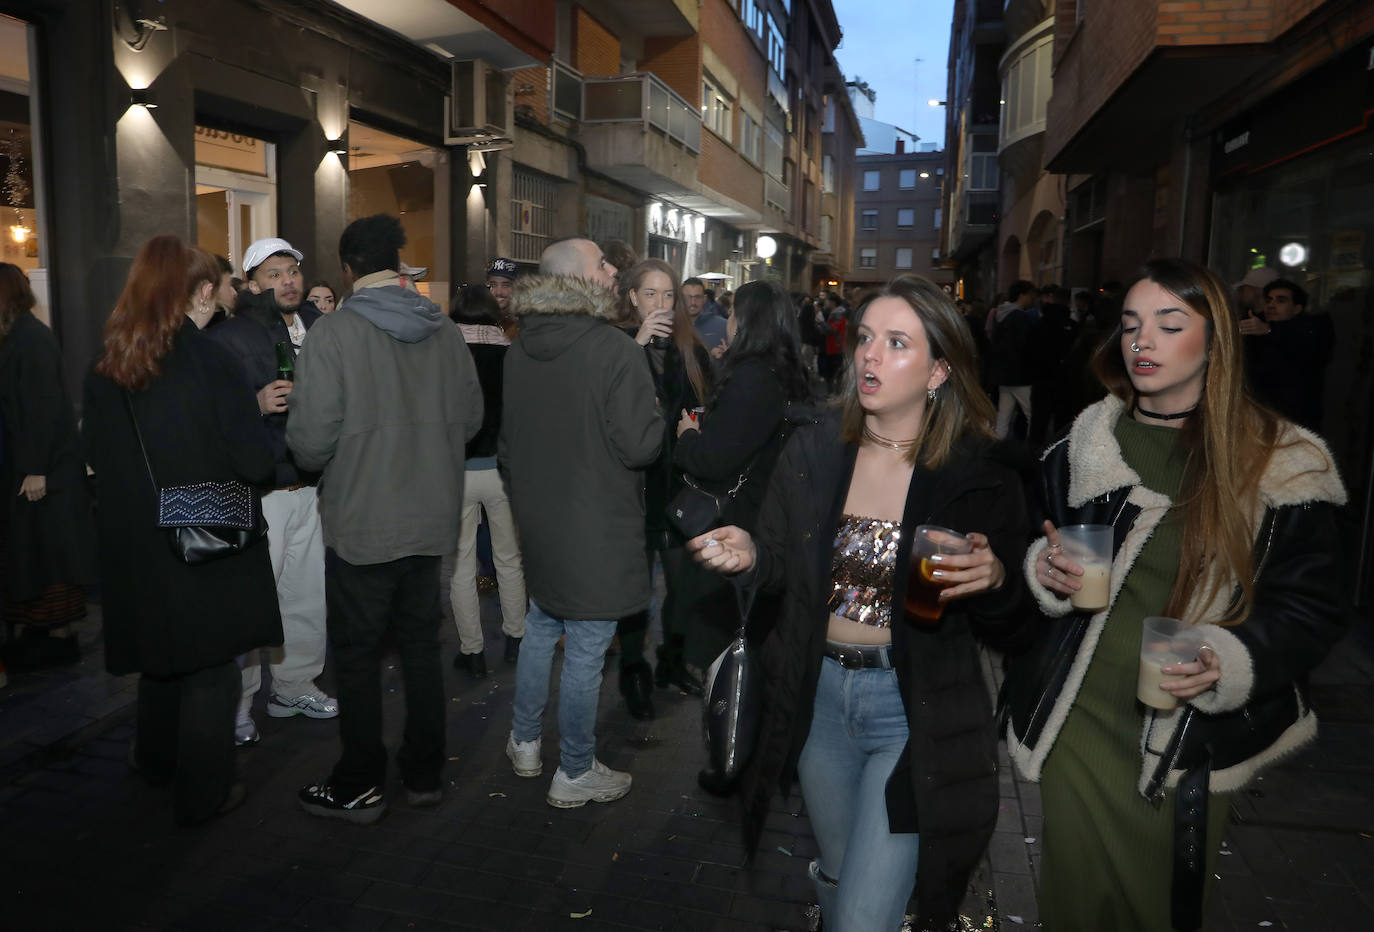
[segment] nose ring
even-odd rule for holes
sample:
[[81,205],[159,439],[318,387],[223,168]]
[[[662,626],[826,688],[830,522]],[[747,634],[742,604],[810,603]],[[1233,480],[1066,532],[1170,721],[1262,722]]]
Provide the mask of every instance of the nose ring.
[[1130,348],[1132,352],[1139,352],[1140,348],[1135,341],[1131,341]]

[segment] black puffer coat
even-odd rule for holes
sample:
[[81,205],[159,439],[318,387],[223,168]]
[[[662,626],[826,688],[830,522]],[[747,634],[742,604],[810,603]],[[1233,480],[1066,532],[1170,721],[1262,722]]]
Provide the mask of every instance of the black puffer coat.
[[[916,468],[907,495],[897,567],[908,567],[913,529],[924,522],[985,534],[1006,569],[1006,582],[999,590],[948,605],[938,626],[917,628],[901,618],[908,574],[894,573],[893,657],[911,731],[908,745],[887,786],[890,830],[921,833],[916,893],[921,927],[940,927],[955,916],[971,873],[991,836],[999,810],[994,710],[980,670],[977,641],[1001,642],[1027,620],[1024,583],[1017,571],[1025,550],[1026,517],[1021,479],[991,443],[969,440],[936,472]],[[755,848],[774,792],[788,793],[809,731],[828,622],[827,600],[834,543],[858,448],[839,441],[839,417],[831,411],[821,421],[798,428],[777,463],[757,526],[759,565],[741,584],[784,590],[781,618],[763,646],[765,702],[762,742],[742,779],[746,844]]]

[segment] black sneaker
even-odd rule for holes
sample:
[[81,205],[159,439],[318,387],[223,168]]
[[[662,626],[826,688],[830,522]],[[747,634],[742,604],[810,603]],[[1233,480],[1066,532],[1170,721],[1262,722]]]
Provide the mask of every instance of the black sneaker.
[[506,635],[504,649],[504,663],[513,665],[517,663],[522,639],[521,637]]
[[302,808],[309,813],[320,817],[338,819],[359,824],[373,824],[384,816],[387,808],[381,789],[374,786],[351,798],[342,797],[334,786],[323,784],[315,784],[303,787],[299,792],[298,799]]
[[471,654],[461,653],[457,654],[454,659],[454,669],[465,671],[472,680],[485,679],[488,675],[484,652],[480,651]]

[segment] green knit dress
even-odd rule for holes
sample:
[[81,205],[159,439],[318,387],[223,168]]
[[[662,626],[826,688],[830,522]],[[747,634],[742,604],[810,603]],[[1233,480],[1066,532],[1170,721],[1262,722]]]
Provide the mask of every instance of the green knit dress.
[[[1039,905],[1041,921],[1047,932],[1169,932],[1174,805],[1172,790],[1157,808],[1141,796],[1137,788],[1142,765],[1139,747],[1145,707],[1135,699],[1143,618],[1163,613],[1178,571],[1182,529],[1176,511],[1170,510],[1146,542],[1120,588],[1071,711],[1045,763],[1041,780],[1044,821]],[[1178,429],[1142,424],[1124,414],[1113,429],[1124,460],[1141,478],[1143,486],[1176,500],[1186,463],[1177,449]],[[1227,794],[1212,794],[1208,802],[1208,881],[1230,806]]]

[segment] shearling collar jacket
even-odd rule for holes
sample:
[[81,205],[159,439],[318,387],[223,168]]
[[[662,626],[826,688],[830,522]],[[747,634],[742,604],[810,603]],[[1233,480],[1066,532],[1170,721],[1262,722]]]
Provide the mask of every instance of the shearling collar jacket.
[[[1221,663],[1221,678],[1214,688],[1172,711],[1145,710],[1142,721],[1139,792],[1153,799],[1187,772],[1204,765],[1211,769],[1207,785],[1214,792],[1237,790],[1265,768],[1314,739],[1317,721],[1307,702],[1306,676],[1341,636],[1348,620],[1334,518],[1347,496],[1332,458],[1320,437],[1285,421],[1277,447],[1261,477],[1250,525],[1256,528],[1254,598],[1251,614],[1240,624],[1219,626],[1239,585],[1235,579],[1220,587],[1198,586],[1195,591],[1218,593],[1205,603],[1196,598],[1182,613],[1184,620],[1203,629]],[[1011,661],[1004,698],[1010,718],[1006,736],[1012,761],[1027,778],[1036,781],[1073,704],[1121,585],[1144,546],[1173,502],[1144,486],[1123,459],[1112,429],[1125,410],[1122,401],[1110,396],[1082,412],[1065,438],[1047,450],[1043,463],[1045,516],[1058,526],[1077,523],[1107,523],[1115,528],[1111,604],[1091,617],[1072,613],[1068,601],[1036,583],[1034,567],[1048,540],[1041,536],[1027,551],[1023,568],[1031,591],[1044,615],[1035,645]]]

